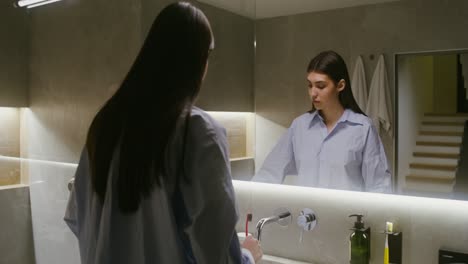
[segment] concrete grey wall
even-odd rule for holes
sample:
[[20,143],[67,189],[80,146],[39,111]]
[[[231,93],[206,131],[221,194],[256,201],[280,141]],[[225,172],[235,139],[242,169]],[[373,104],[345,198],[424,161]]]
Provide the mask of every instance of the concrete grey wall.
[[0,240],[0,263],[10,263],[33,264],[35,263],[34,256],[34,252],[32,232],[31,213],[29,190],[28,186],[17,186],[15,187],[0,187],[0,228],[2,237]]
[[28,105],[28,77],[29,73],[28,69],[29,53],[29,15],[23,10],[14,8],[11,1],[0,1],[0,34],[1,38],[0,45],[0,107],[22,107]]
[[[173,1],[122,0],[110,6],[104,1],[93,2],[86,0],[79,2],[62,2],[32,11],[31,62],[31,122],[37,124],[31,128],[31,139],[41,142],[45,139],[49,144],[47,148],[39,148],[31,144],[28,157],[63,162],[76,162],[92,117],[116,88],[129,69],[155,17],[164,6]],[[206,78],[197,104],[208,110],[227,111],[253,111],[253,21],[249,19],[206,5],[199,4],[211,21],[216,40],[216,48],[210,60],[209,72]]]
[[[215,39],[215,50],[210,54],[208,71],[201,90],[196,105],[207,111],[220,111],[253,112],[254,108],[253,90],[254,78],[254,20],[196,1],[191,1],[202,10],[210,21]],[[145,37],[159,11],[168,4],[176,1],[172,0],[155,1],[142,0],[142,41]]]
[[219,111],[254,112],[254,61],[255,57],[254,42],[254,21],[251,19],[205,4],[199,3],[198,5],[206,15],[210,21],[215,39],[215,49],[210,55],[208,71],[201,90],[196,104],[202,108],[211,111]]
[[30,116],[28,157],[53,161],[76,162],[84,142],[88,127],[92,118],[125,76],[140,47],[140,2],[136,0],[120,0],[110,5],[107,1],[100,0],[96,1],[85,0],[76,2],[68,1],[61,2],[31,10],[32,19],[31,54]]
[[[363,58],[369,87],[379,54],[384,54],[389,78],[390,88],[394,92],[394,62],[393,55],[398,52],[420,51],[464,48],[468,47],[468,35],[465,30],[468,26],[468,2],[461,0],[406,0],[382,4],[339,9],[335,10],[266,19],[256,21],[256,37],[257,45],[255,67],[255,112],[263,118],[274,124],[287,128],[293,119],[308,110],[311,104],[307,95],[306,76],[306,67],[311,58],[323,50],[334,50],[343,56],[351,74],[356,59],[360,54]],[[393,143],[391,138],[384,137],[383,140],[388,158],[393,161]],[[273,139],[267,148],[271,148],[275,143]],[[375,57],[372,61],[370,55]]]
[[160,11],[166,6],[171,3],[176,2],[176,0],[160,0],[156,1],[152,0],[140,0],[141,6],[141,41],[143,42],[152,25],[154,20]]

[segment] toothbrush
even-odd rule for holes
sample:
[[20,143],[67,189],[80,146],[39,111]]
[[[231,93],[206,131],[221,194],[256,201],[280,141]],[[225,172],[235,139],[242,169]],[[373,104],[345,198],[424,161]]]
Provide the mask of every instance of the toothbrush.
[[245,227],[245,236],[247,237],[249,233],[248,230],[248,223],[252,221],[252,217],[253,217],[251,213],[248,213],[246,218]]
[[389,252],[388,239],[388,235],[392,233],[393,231],[393,223],[391,222],[386,222],[385,243],[384,255],[384,259],[383,264],[389,264]]
[[388,234],[386,234],[385,248],[384,251],[384,259],[383,264],[389,264],[389,254],[388,239]]

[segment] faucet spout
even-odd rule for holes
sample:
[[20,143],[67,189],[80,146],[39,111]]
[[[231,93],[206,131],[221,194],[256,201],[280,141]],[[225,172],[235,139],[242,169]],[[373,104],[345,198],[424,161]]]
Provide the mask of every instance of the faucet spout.
[[257,240],[260,241],[261,241],[261,236],[264,226],[270,223],[276,223],[285,218],[291,216],[290,212],[286,212],[279,215],[276,215],[260,219],[257,223],[256,227],[257,231]]

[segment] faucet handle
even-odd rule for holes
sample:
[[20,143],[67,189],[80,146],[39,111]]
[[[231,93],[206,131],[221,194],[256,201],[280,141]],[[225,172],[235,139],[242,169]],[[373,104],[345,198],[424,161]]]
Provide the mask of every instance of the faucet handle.
[[305,231],[310,231],[314,229],[317,223],[317,221],[315,213],[313,210],[306,208],[300,212],[300,213],[297,219],[297,225]]
[[304,242],[303,241],[303,233],[306,231],[310,231],[314,229],[317,223],[316,215],[315,214],[313,210],[306,208],[300,212],[300,213],[297,219],[297,224],[301,229],[299,240],[300,243]]

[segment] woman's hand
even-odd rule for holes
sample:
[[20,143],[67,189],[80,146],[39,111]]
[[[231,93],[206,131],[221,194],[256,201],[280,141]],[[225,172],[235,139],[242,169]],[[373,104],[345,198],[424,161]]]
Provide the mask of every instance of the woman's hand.
[[250,235],[246,237],[242,244],[242,247],[250,251],[255,261],[255,263],[258,263],[261,259],[263,255],[263,252],[261,248],[258,240],[257,240]]

